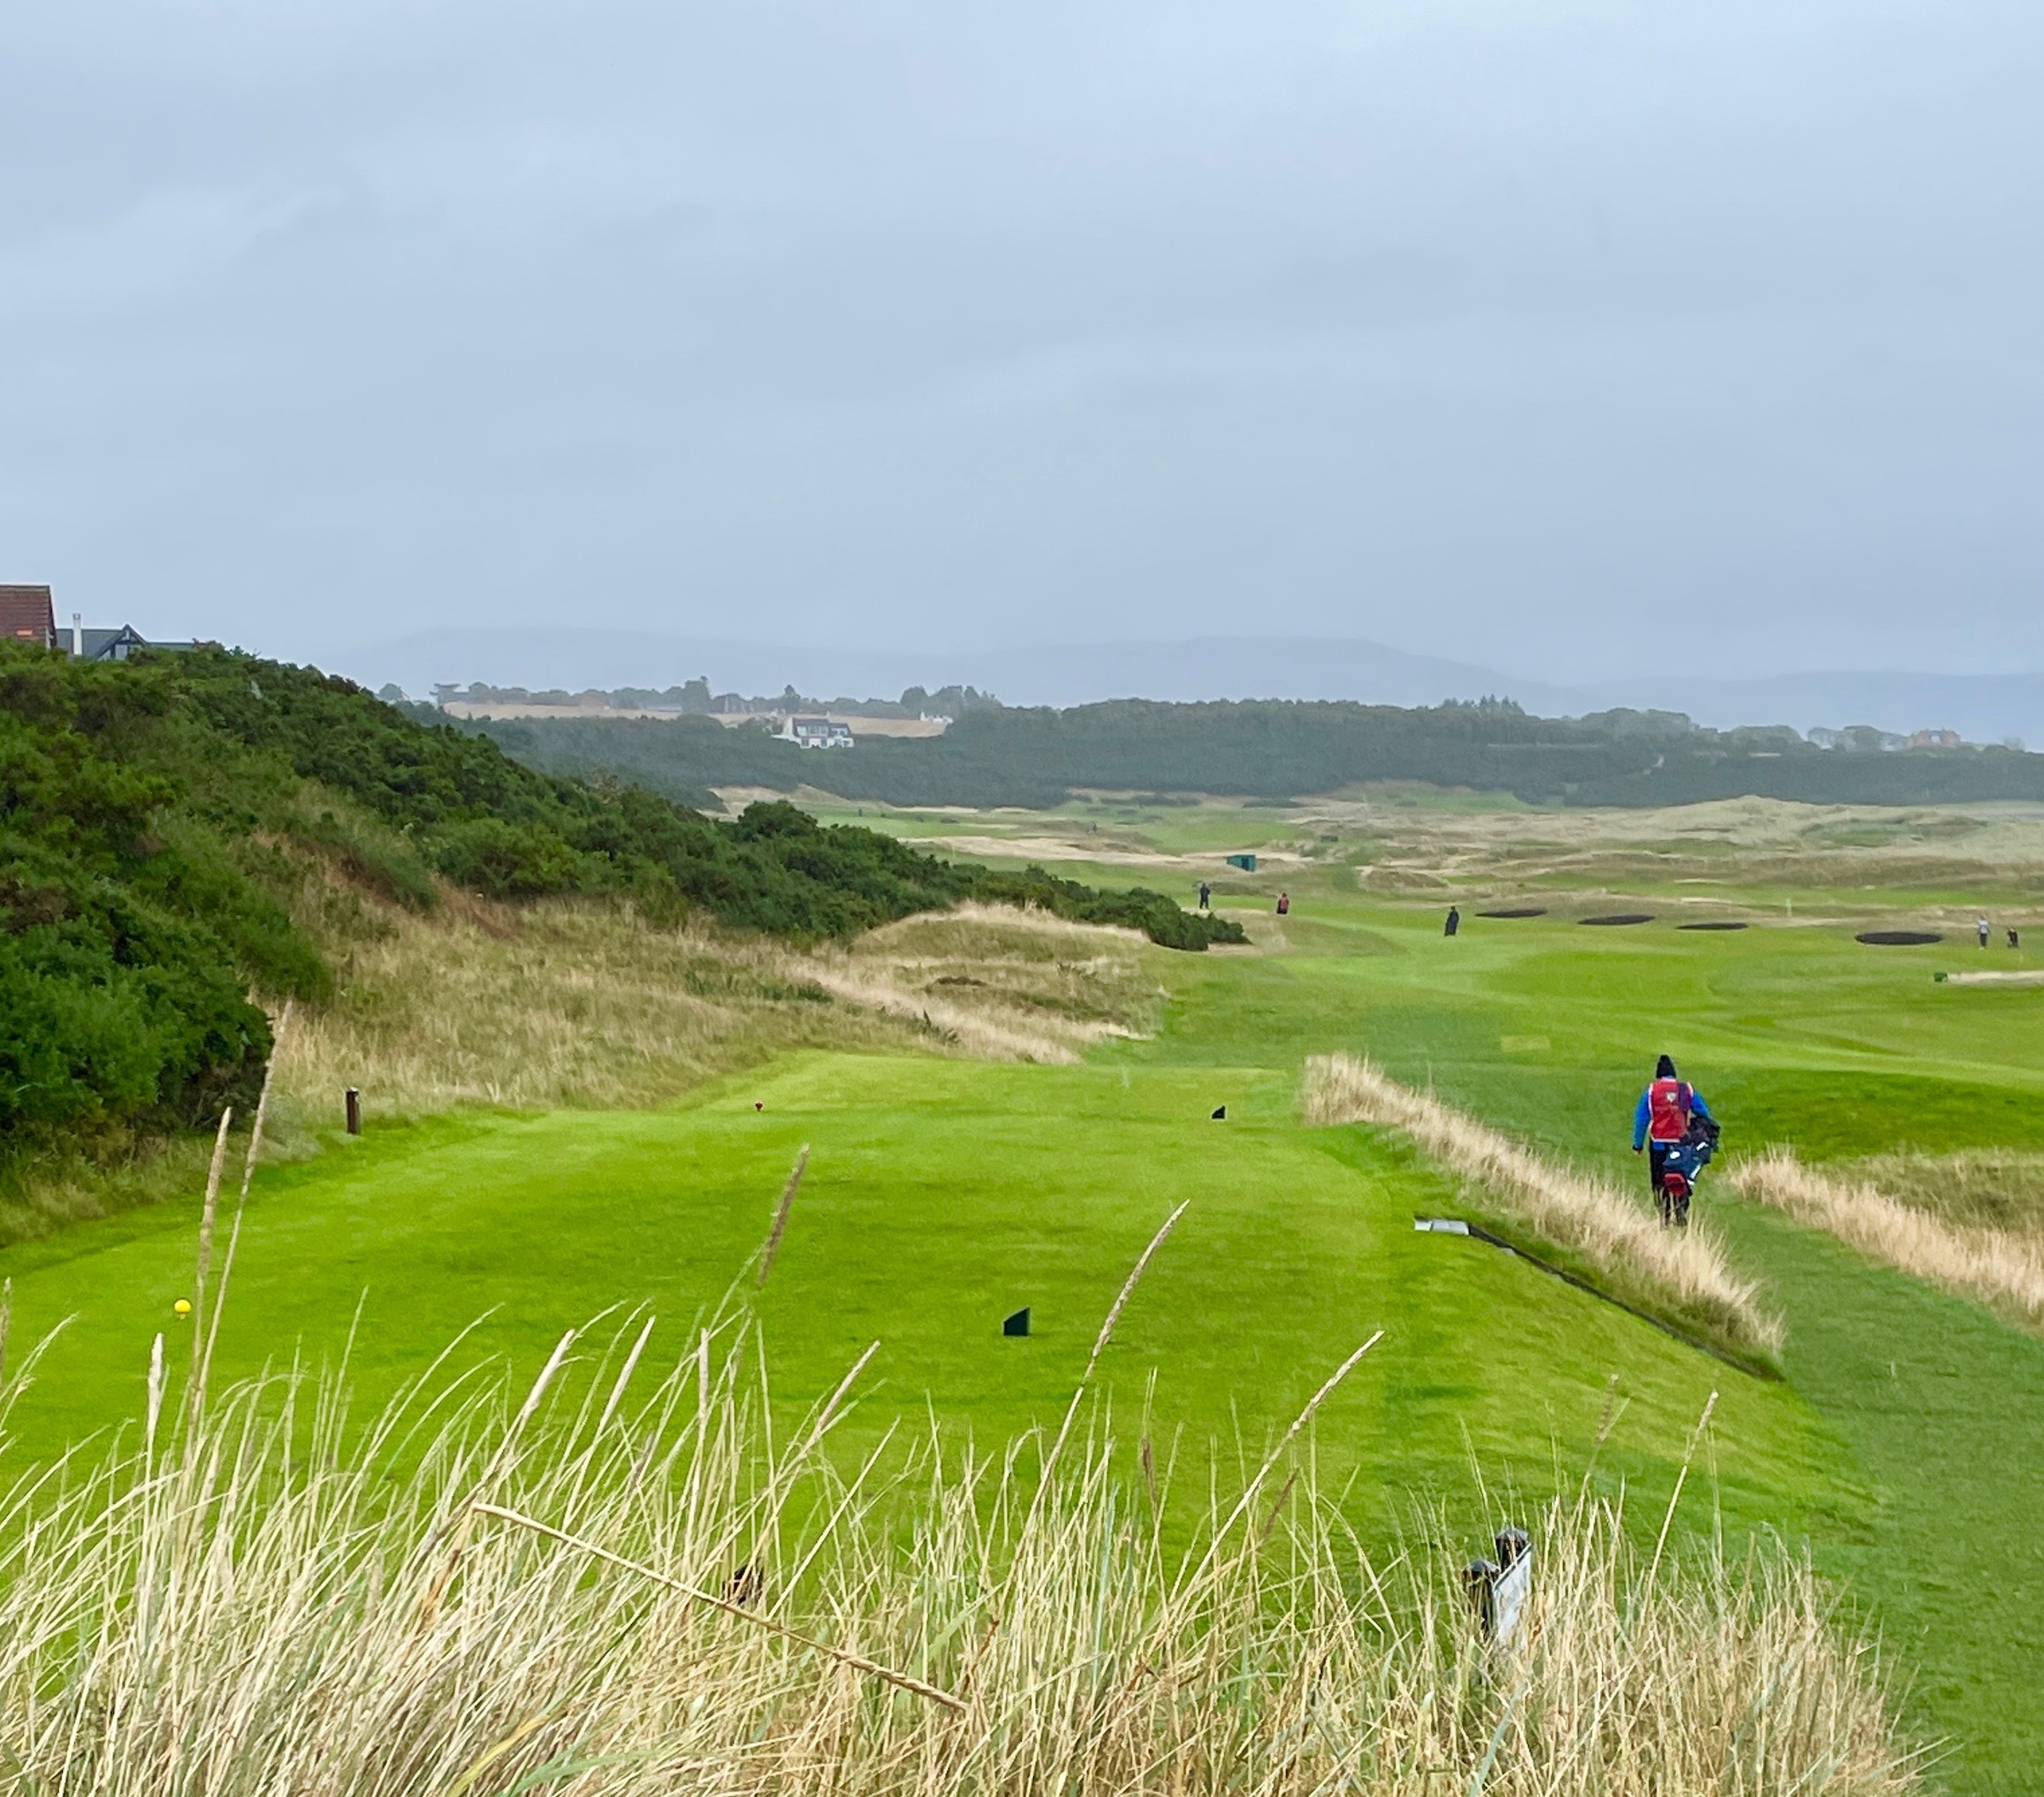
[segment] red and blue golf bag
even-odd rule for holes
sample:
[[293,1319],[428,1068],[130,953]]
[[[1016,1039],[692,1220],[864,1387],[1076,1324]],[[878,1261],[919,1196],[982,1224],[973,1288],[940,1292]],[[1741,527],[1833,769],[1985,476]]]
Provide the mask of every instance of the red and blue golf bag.
[[1721,1130],[1715,1120],[1692,1110],[1682,1138],[1662,1151],[1659,1200],[1662,1221],[1679,1226],[1685,1226],[1697,1176],[1715,1154]]

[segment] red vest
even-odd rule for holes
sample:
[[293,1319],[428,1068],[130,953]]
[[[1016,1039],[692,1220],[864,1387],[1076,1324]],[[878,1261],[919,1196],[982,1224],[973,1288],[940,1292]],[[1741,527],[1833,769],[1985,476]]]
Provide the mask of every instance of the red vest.
[[1679,1142],[1685,1134],[1691,1112],[1691,1089],[1685,1082],[1672,1078],[1654,1079],[1648,1088],[1649,1112],[1649,1140],[1659,1143]]

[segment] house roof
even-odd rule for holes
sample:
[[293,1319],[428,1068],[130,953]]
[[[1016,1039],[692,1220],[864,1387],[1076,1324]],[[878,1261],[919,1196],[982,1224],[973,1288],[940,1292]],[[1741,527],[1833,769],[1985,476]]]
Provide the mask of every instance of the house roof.
[[[83,658],[89,660],[119,658],[114,652],[123,646],[129,648],[148,646],[130,624],[116,628],[84,628],[79,633]],[[72,639],[69,630],[60,634],[59,646],[69,650]]]
[[51,588],[47,585],[0,585],[0,640],[30,640],[47,648],[51,646],[56,634]]

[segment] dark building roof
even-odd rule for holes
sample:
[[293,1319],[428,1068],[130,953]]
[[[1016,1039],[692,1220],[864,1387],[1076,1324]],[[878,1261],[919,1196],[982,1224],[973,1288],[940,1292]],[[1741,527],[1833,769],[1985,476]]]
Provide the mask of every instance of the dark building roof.
[[46,648],[53,646],[55,636],[55,617],[51,588],[47,585],[0,585],[0,640],[31,641]]
[[[89,661],[126,660],[132,650],[151,646],[131,626],[124,625],[117,629],[84,628],[78,633],[83,658]],[[70,652],[73,641],[72,632],[60,631],[58,646]]]

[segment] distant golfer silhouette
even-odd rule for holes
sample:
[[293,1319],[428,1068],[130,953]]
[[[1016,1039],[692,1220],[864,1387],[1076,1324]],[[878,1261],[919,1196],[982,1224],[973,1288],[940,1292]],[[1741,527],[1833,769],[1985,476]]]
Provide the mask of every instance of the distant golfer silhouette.
[[1445,918],[1444,933],[1446,937],[1453,938],[1457,935],[1459,930],[1460,916],[1458,907],[1451,905]]

